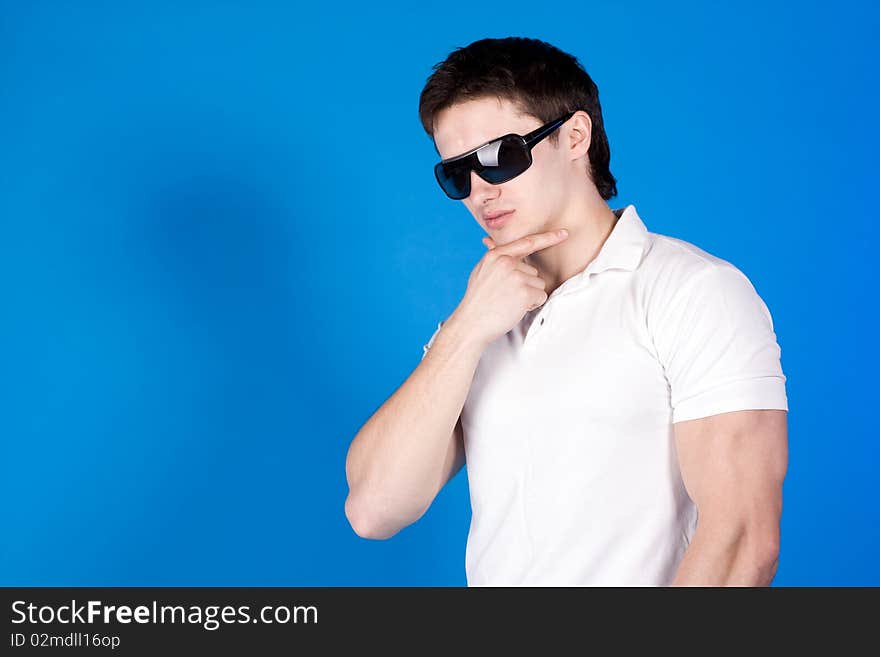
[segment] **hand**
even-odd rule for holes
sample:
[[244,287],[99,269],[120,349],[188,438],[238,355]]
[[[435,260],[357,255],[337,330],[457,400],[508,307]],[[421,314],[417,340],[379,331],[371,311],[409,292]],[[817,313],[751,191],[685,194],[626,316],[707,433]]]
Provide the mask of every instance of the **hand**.
[[482,241],[488,250],[474,268],[470,275],[465,295],[453,314],[483,343],[487,344],[512,329],[526,313],[539,307],[547,300],[546,283],[539,275],[536,268],[521,260],[528,255],[564,241],[568,234],[560,235],[557,230],[525,236],[502,246],[496,246],[492,238],[484,237]]

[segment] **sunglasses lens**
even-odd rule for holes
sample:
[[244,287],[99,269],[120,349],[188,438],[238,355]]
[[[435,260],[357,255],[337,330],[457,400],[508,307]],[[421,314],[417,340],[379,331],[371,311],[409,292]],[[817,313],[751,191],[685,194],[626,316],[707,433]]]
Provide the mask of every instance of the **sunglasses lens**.
[[531,163],[530,153],[522,139],[515,136],[509,136],[501,140],[497,150],[496,159],[492,166],[487,166],[478,174],[485,180],[493,184],[498,184],[513,178],[527,170]]
[[522,138],[512,135],[488,144],[469,157],[447,163],[438,163],[435,167],[435,175],[444,192],[452,199],[460,200],[468,197],[470,193],[470,174],[473,169],[482,179],[492,184],[500,184],[519,175],[529,168],[531,164],[530,152]]
[[467,163],[452,163],[448,165],[440,163],[435,167],[435,175],[441,187],[449,197],[456,200],[460,200],[466,198],[470,193],[470,168]]

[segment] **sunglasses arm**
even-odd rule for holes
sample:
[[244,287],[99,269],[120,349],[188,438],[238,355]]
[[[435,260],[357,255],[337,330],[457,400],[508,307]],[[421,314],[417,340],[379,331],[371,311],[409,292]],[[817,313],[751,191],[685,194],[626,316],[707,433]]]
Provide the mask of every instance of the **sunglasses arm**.
[[523,138],[526,144],[530,147],[558,128],[569,119],[572,117],[575,112],[573,111],[562,117],[525,135]]

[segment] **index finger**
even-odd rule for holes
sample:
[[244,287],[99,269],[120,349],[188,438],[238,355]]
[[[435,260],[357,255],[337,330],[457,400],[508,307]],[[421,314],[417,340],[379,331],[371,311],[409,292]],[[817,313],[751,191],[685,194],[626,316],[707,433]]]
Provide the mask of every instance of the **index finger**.
[[496,246],[493,251],[502,255],[508,255],[517,258],[521,258],[538,251],[556,244],[564,240],[568,235],[568,231],[565,229],[554,231],[550,231],[528,235],[501,246]]

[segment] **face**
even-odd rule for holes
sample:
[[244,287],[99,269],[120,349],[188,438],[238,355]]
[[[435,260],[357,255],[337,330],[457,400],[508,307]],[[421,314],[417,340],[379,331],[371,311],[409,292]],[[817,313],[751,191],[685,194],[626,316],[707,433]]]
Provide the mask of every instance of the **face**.
[[[553,224],[561,217],[572,168],[571,161],[564,148],[566,124],[560,128],[560,142],[555,148],[546,137],[532,148],[532,165],[522,174],[497,186],[487,182],[471,171],[471,194],[462,201],[483,229],[499,246],[524,236],[561,227]],[[520,114],[516,106],[509,101],[492,97],[467,101],[443,110],[436,116],[434,126],[434,141],[442,159],[448,159],[508,133],[525,134],[541,126],[542,122],[534,117]],[[499,223],[489,221],[491,213],[514,210]]]

